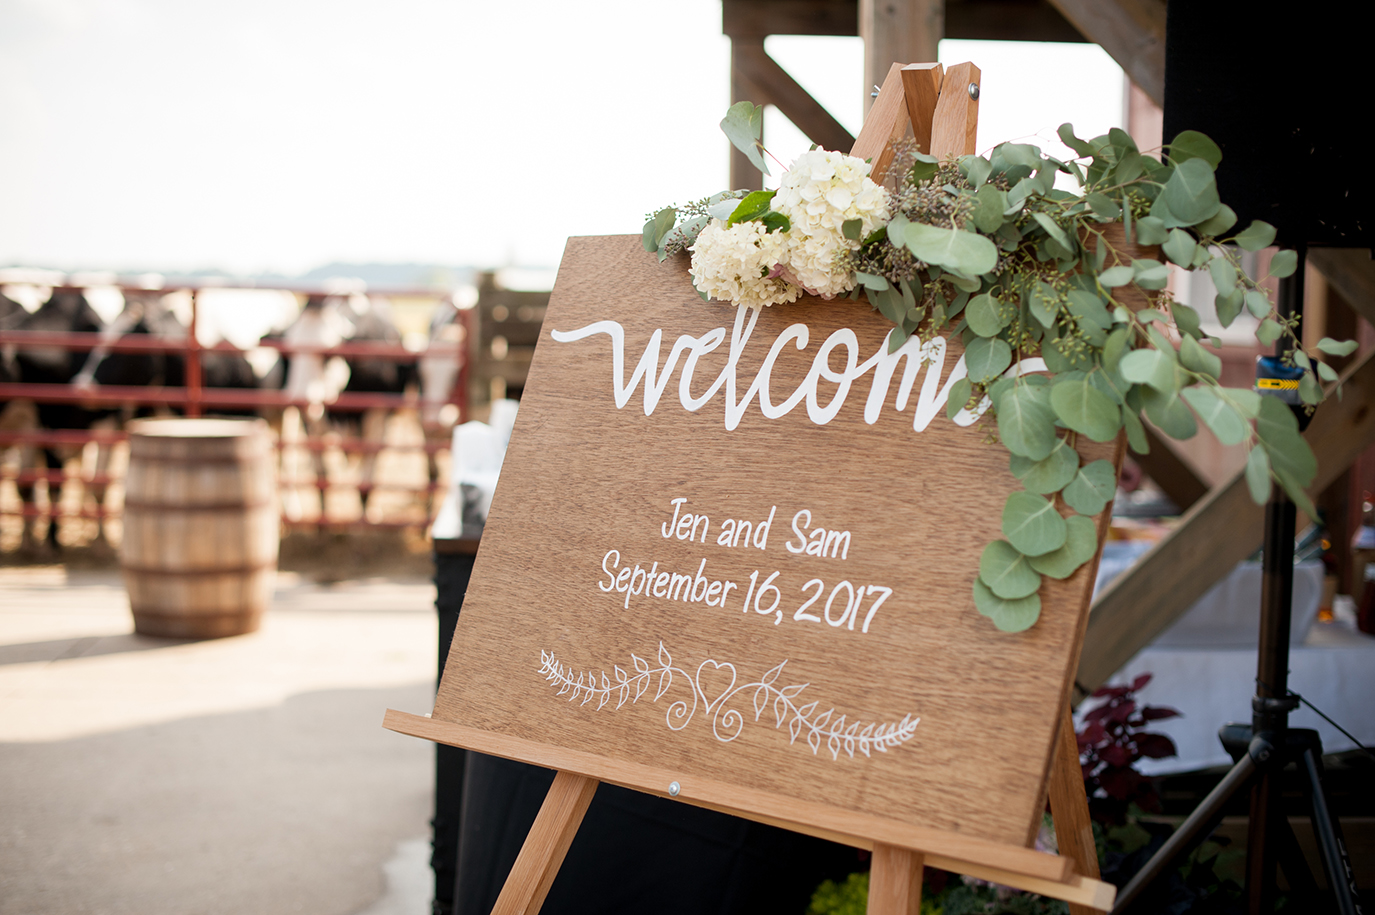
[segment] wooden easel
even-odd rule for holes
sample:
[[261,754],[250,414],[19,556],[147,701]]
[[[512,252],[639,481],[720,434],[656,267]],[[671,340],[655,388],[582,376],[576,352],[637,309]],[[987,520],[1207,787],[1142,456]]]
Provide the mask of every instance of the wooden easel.
[[[1060,848],[1059,860],[1022,849],[921,829],[926,851],[896,843],[897,836],[864,836],[812,828],[786,817],[695,800],[684,790],[681,800],[873,850],[868,915],[918,915],[923,867],[929,864],[1066,900],[1073,915],[1109,910],[1115,895],[1114,888],[1097,880],[1098,869],[1072,721],[1067,705],[1060,719],[1047,788]],[[600,781],[576,772],[586,764],[573,753],[536,757],[523,741],[505,740],[423,718],[388,712],[387,726],[400,731],[477,749],[552,766],[559,770],[494,908],[493,915],[531,915],[539,911]],[[904,137],[910,124],[920,150],[941,158],[975,152],[979,69],[967,62],[946,70],[933,64],[893,65],[850,154],[872,160],[874,180],[881,181],[893,159],[892,143]],[[641,775],[625,765],[624,784],[644,783]],[[666,796],[679,796],[675,781]]]

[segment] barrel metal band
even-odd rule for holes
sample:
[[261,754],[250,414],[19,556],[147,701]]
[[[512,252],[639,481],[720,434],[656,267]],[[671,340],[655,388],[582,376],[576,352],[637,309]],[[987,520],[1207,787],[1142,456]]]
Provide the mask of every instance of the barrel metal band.
[[161,576],[172,577],[238,575],[256,573],[276,568],[278,561],[274,560],[242,566],[216,568],[172,569],[135,566],[125,563],[121,563],[121,568],[126,572],[155,577]]
[[181,513],[204,512],[251,511],[273,507],[270,500],[208,503],[191,505],[181,504],[152,503],[126,499],[124,503],[124,511],[145,511],[158,514],[173,512]]

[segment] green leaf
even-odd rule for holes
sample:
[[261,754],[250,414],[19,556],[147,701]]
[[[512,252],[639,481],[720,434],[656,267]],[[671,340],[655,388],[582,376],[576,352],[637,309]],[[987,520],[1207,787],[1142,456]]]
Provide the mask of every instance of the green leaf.
[[1098,548],[1097,527],[1091,519],[1082,515],[1074,515],[1066,519],[1066,542],[1060,549],[1047,554],[1030,558],[1030,563],[1035,571],[1056,579],[1065,579],[1093,557]]
[[862,225],[862,220],[857,218],[855,219],[845,220],[842,224],[842,233],[845,238],[851,241],[859,241],[861,237]]
[[1201,321],[1197,312],[1189,306],[1172,300],[1170,304],[1170,309],[1176,325],[1182,333],[1197,338],[1202,338]]
[[1292,250],[1286,249],[1277,252],[1271,260],[1269,274],[1277,278],[1284,278],[1293,274],[1297,267],[1297,253]]
[[991,163],[987,159],[974,155],[961,157],[960,166],[971,186],[978,190],[988,178],[992,169]]
[[1194,409],[1223,445],[1232,445],[1239,444],[1247,439],[1250,429],[1248,421],[1230,405],[1221,399],[1210,386],[1201,385],[1185,388],[1180,394]]
[[777,191],[753,191],[741,200],[732,212],[726,222],[728,227],[744,222],[758,220],[769,212],[771,202]]
[[1246,419],[1253,419],[1258,416],[1262,397],[1258,392],[1248,388],[1220,388],[1217,393],[1226,398]]
[[1111,371],[1116,371],[1125,352],[1129,338],[1129,330],[1125,327],[1120,327],[1109,334],[1102,351],[1102,359],[1104,367]]
[[1074,480],[1066,486],[1061,495],[1067,505],[1081,515],[1090,516],[1098,514],[1115,496],[1117,477],[1113,464],[1106,460],[1098,460],[1080,468]]
[[1317,362],[1315,366],[1319,376],[1325,381],[1331,383],[1339,380],[1339,376],[1338,372],[1325,362]]
[[1059,296],[1053,287],[1043,281],[1039,281],[1028,294],[1028,303],[1031,313],[1043,327],[1048,329],[1053,326],[1059,306]]
[[1214,285],[1219,293],[1226,294],[1236,287],[1237,281],[1237,271],[1229,261],[1224,258],[1214,258],[1209,265],[1209,272]]
[[1172,162],[1177,165],[1193,158],[1200,158],[1207,162],[1211,170],[1217,168],[1222,158],[1221,151],[1214,141],[1201,132],[1190,130],[1186,130],[1177,135],[1169,145],[1169,156]]
[[1268,502],[1271,493],[1272,485],[1270,477],[1270,465],[1268,457],[1264,448],[1257,444],[1251,448],[1245,468],[1245,478],[1251,497],[1256,504],[1262,505]]
[[1317,465],[1311,449],[1299,432],[1297,421],[1289,406],[1273,397],[1262,397],[1256,424],[1256,433],[1268,452],[1273,472],[1282,484],[1292,480],[1301,489],[1309,485],[1316,476]]
[[1168,284],[1169,276],[1168,268],[1155,259],[1134,259],[1132,265],[1134,282],[1143,289],[1152,290],[1163,289]]
[[1184,367],[1192,371],[1212,378],[1216,380],[1221,377],[1222,363],[1220,357],[1215,354],[1209,352],[1191,336],[1186,335],[1182,338],[1179,354],[1179,358]]
[[1102,193],[1089,193],[1085,199],[1094,214],[1104,219],[1115,220],[1121,216],[1122,210],[1119,204]]
[[1273,244],[1276,234],[1276,228],[1269,223],[1259,220],[1255,220],[1244,230],[1235,236],[1235,240],[1238,245],[1246,250],[1254,252],[1260,250]]
[[1137,240],[1139,244],[1148,246],[1162,244],[1167,240],[1168,230],[1164,222],[1156,216],[1145,216],[1137,221]]
[[1039,461],[1032,461],[1028,458],[1014,454],[1010,457],[1010,471],[1020,479],[1027,490],[1034,493],[1047,494],[1058,492],[1072,480],[1077,472],[1080,462],[1078,453],[1060,438],[1049,456]]
[[1134,383],[1148,385],[1158,391],[1169,394],[1175,391],[1175,360],[1158,349],[1145,348],[1131,351],[1122,357],[1119,368],[1124,378]]
[[1171,214],[1184,225],[1193,225],[1211,217],[1219,211],[1221,204],[1217,190],[1213,167],[1202,158],[1190,158],[1177,165],[1161,193],[1161,197]]
[[1001,375],[1011,365],[1012,353],[1009,343],[997,338],[981,337],[972,341],[966,349],[965,360],[969,378],[975,383],[985,384]]
[[972,385],[969,378],[965,377],[960,379],[953,383],[946,404],[947,417],[953,420],[958,413],[968,404],[972,390]]
[[1269,319],[1265,319],[1257,329],[1255,335],[1260,342],[1267,346],[1273,345],[1283,334],[1283,328],[1276,321]]
[[658,251],[663,239],[672,229],[676,221],[676,210],[672,207],[667,207],[657,212],[646,223],[642,232],[642,246],[648,252],[654,253]]
[[1170,231],[1169,236],[1161,248],[1163,252],[1172,262],[1188,268],[1191,264],[1197,245],[1189,233],[1181,229],[1177,228]]
[[1128,441],[1133,451],[1139,454],[1149,454],[1149,442],[1142,423],[1134,411],[1128,407],[1123,409],[1124,427],[1127,433]]
[[1134,273],[1132,267],[1125,265],[1119,265],[1102,272],[1098,276],[1098,281],[1106,288],[1115,288],[1125,285],[1133,280]]
[[855,275],[858,284],[862,286],[866,289],[871,289],[877,291],[884,291],[889,288],[889,284],[886,278],[857,271]]
[[1087,142],[1074,135],[1072,124],[1065,122],[1058,128],[1057,133],[1063,143],[1079,156],[1088,156],[1093,155],[1093,147]]
[[1073,255],[1077,247],[1063,230],[1050,215],[1040,212],[1032,213],[1033,219],[1046,231],[1047,235]]
[[987,238],[973,233],[955,229],[947,229],[920,223],[909,223],[904,234],[904,240],[911,253],[921,261],[972,276],[988,273],[996,265],[998,254],[996,246]]
[[1268,294],[1262,289],[1253,289],[1245,292],[1244,297],[1247,310],[1256,318],[1263,319],[1270,315],[1272,307]]
[[777,231],[786,232],[792,227],[789,218],[784,214],[772,211],[767,211],[756,220],[763,224],[770,233]]
[[1220,324],[1225,328],[1231,325],[1240,312],[1243,301],[1243,291],[1239,288],[1234,288],[1231,292],[1225,295],[1220,294],[1215,297],[1215,308]]
[[764,108],[747,101],[742,101],[733,105],[728,109],[726,117],[720,122],[721,129],[736,148],[746,155],[750,162],[765,175],[771,174],[761,154],[759,140],[762,134]]
[[1318,342],[1317,347],[1321,352],[1340,357],[1349,355],[1357,349],[1358,345],[1356,340],[1338,341],[1328,337],[1324,337]]
[[1071,430],[1081,433],[1098,442],[1111,441],[1121,428],[1121,410],[1110,398],[1084,381],[1069,381],[1051,387],[1050,401],[1056,416]]
[[1299,390],[1300,396],[1304,403],[1315,406],[1323,401],[1323,393],[1321,388],[1312,372],[1305,372],[1300,379]]
[[975,194],[975,204],[973,215],[975,226],[982,232],[990,234],[994,233],[1003,225],[1005,211],[1007,207],[1007,193],[990,184],[983,184]]
[[914,157],[914,163],[910,172],[914,181],[919,182],[927,180],[936,174],[939,169],[939,162],[935,157],[917,152]]
[[1011,452],[1039,461],[1048,456],[1058,440],[1055,434],[1054,414],[1049,404],[1049,393],[1046,388],[1020,382],[1007,392],[998,404],[997,419],[999,434],[1004,444]]
[[1026,556],[1020,553],[1008,541],[996,540],[987,545],[981,555],[979,566],[979,577],[995,595],[1007,600],[1013,600],[1034,594],[1040,588],[1041,578],[1031,567]]
[[1194,226],[1200,235],[1216,238],[1229,230],[1237,223],[1237,213],[1224,203],[1215,215]]
[[1064,546],[1066,534],[1065,522],[1051,501],[1039,495],[1023,491],[1010,493],[1003,510],[1001,524],[1002,533],[1019,552],[1028,557],[1042,555]]
[[1140,388],[1144,411],[1151,422],[1167,435],[1176,440],[1181,441],[1191,438],[1197,433],[1197,425],[1192,413],[1176,393],[1165,393],[1151,387]]
[[1015,600],[1006,600],[997,596],[982,580],[976,579],[973,588],[973,594],[976,607],[981,614],[990,618],[997,629],[1006,632],[1019,632],[1028,629],[1037,621],[1041,608],[1040,596],[1034,593]]
[[1071,313],[1105,331],[1112,328],[1113,322],[1103,302],[1096,294],[1082,290],[1072,290],[1067,295],[1067,303]]
[[965,309],[965,315],[970,327],[981,337],[992,337],[997,335],[1008,322],[1001,312],[1000,303],[991,295],[986,293],[971,298]]

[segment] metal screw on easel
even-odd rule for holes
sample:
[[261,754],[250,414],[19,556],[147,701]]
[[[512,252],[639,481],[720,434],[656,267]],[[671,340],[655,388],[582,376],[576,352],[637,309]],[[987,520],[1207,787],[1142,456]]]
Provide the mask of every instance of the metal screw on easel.
[[979,99],[980,91],[979,87],[977,83],[970,83],[968,87],[968,92],[970,99],[976,101]]
[[879,85],[875,84],[871,93],[871,98],[877,98],[881,91]]
[[668,790],[669,796],[676,797],[680,792],[680,784],[676,781],[670,783]]

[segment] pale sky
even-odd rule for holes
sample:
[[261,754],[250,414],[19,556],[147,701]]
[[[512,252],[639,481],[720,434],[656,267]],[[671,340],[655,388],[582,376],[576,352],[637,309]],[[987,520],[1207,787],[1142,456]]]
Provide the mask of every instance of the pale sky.
[[[0,0],[0,266],[173,271],[204,269],[298,273],[331,261],[422,262],[479,266],[555,266],[568,235],[639,233],[646,212],[726,188],[728,145],[717,126],[728,105],[728,40],[720,34],[720,0],[476,3],[465,0],[395,0],[386,4],[314,0],[239,0],[212,4],[175,0]],[[1045,140],[1067,119],[1087,137],[1122,123],[1122,71],[1097,46],[946,41],[940,53],[945,63],[972,60],[984,70],[979,145],[1039,134]],[[859,39],[770,38],[769,51],[853,132],[859,127],[863,90]],[[765,142],[784,163],[807,147],[804,139],[771,112]]]

